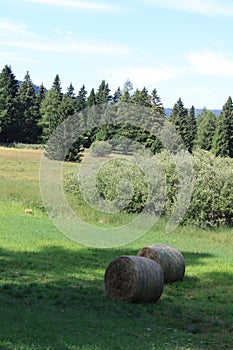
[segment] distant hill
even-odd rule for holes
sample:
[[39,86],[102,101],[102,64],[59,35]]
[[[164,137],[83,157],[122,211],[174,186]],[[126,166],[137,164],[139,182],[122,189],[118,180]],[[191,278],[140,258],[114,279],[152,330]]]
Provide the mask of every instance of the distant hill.
[[36,93],[39,93],[39,86],[35,85],[34,83],[33,85]]
[[[172,108],[165,108],[166,117],[167,116],[169,116],[172,110]],[[211,110],[217,115],[220,115],[221,111],[222,110],[215,109]],[[202,110],[203,109],[195,109],[195,115],[197,116]]]
[[[34,84],[33,85],[34,88],[36,93],[39,93],[39,89],[40,87]],[[19,87],[21,85],[22,81],[19,81]],[[46,91],[48,91],[47,88]]]

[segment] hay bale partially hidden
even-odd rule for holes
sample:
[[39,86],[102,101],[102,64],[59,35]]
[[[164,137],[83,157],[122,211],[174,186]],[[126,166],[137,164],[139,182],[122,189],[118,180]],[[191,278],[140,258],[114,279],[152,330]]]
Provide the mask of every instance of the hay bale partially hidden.
[[139,251],[137,255],[141,257],[145,257],[151,259],[156,262],[160,265],[164,273],[164,283],[171,283],[176,281],[183,280],[184,275],[185,271],[185,262],[183,256],[179,250],[172,246],[164,244],[152,244],[154,245],[147,246],[143,248]]
[[159,299],[163,291],[164,280],[163,276],[163,272],[159,264],[147,258],[134,256],[121,256],[111,261],[107,268],[104,276],[105,290],[108,296],[112,299],[116,301],[146,302],[154,302]]
[[25,214],[33,214],[33,210],[31,209],[25,209]]

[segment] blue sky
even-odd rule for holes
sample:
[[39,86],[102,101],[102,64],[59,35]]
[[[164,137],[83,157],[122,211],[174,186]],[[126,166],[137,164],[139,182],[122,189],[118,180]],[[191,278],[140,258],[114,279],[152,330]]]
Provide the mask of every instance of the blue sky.
[[50,88],[56,74],[59,74],[64,92],[71,81],[77,93],[83,83],[89,92],[93,86],[96,90],[103,79],[108,81],[112,93],[128,79],[131,80],[135,89],[145,86],[150,93],[155,87],[165,107],[172,107],[180,96],[187,108],[193,105],[197,108],[214,108],[221,109],[229,96],[233,96],[233,1],[227,0],[122,0],[115,1],[97,0],[0,0],[0,69],[6,64],[10,65],[18,80],[22,80],[28,70],[34,83],[40,85],[42,81],[46,87]]

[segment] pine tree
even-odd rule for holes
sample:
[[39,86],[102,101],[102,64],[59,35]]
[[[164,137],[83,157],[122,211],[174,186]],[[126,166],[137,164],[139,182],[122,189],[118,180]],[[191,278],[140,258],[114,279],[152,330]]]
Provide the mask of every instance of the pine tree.
[[184,105],[180,97],[177,102],[174,106],[172,110],[170,115],[169,120],[170,121],[175,125],[176,129],[183,140],[183,141],[187,148],[188,146],[188,141],[189,143],[188,136],[188,125],[187,123],[188,109],[184,107]]
[[59,109],[60,122],[62,122],[70,116],[74,115],[74,114],[76,111],[76,107],[74,89],[71,83],[67,89],[67,91],[63,96]]
[[0,87],[4,87],[6,90],[7,95],[11,96],[12,98],[16,97],[18,91],[19,85],[19,83],[12,71],[11,66],[6,65],[3,69],[0,75]]
[[195,140],[197,136],[197,125],[194,106],[192,106],[187,116],[186,123],[186,132],[185,143],[187,148],[189,152],[192,152],[194,146]]
[[60,100],[62,100],[63,95],[62,92],[61,82],[58,73],[55,77],[54,81],[52,85],[52,88],[51,89],[58,92]]
[[71,82],[67,89],[67,91],[65,95],[72,98],[73,99],[75,99],[75,95],[74,88]]
[[1,134],[4,129],[4,124],[7,113],[7,97],[6,90],[3,86],[1,89],[0,87],[0,142],[1,140]]
[[[78,94],[76,98],[76,108],[77,112],[79,112],[83,110],[87,107],[87,92],[85,88],[85,85],[83,85],[80,89]],[[91,107],[91,100],[89,100],[90,104]],[[95,100],[95,97],[93,97],[94,102]],[[93,92],[91,93],[94,93],[94,89]],[[94,104],[96,103],[92,103]]]
[[41,105],[41,104],[43,101],[46,95],[46,90],[43,84],[44,83],[42,83],[39,88],[39,91],[37,95],[37,102],[39,105],[40,107]]
[[120,102],[131,103],[133,102],[130,94],[129,90],[125,90],[122,94],[120,98]]
[[[41,116],[40,126],[41,126],[43,130],[42,133],[42,138],[45,142],[56,128],[61,123],[63,118],[60,114],[60,107],[62,100],[62,98],[61,89],[56,87],[54,83],[52,87],[47,93],[43,101],[42,102],[40,110]],[[55,79],[56,81],[57,83],[57,79]]]
[[158,94],[156,89],[153,89],[152,93],[151,94],[151,101],[152,109],[156,114],[165,116],[165,110],[162,103],[160,98]]
[[36,100],[36,94],[33,83],[32,83],[29,72],[27,72],[18,92],[18,99],[20,107],[20,112],[18,116],[18,125],[19,129],[18,134],[18,141],[26,143],[36,143],[39,137],[40,130],[38,126],[38,122],[40,117],[39,107]]
[[206,107],[203,107],[203,108],[198,114],[196,118],[197,123],[197,127],[199,127],[199,125],[206,116],[206,115],[208,111]]
[[3,142],[13,142],[14,140],[18,141],[18,135],[19,129],[17,124],[17,120],[19,112],[19,104],[17,98],[17,94],[19,87],[19,83],[12,71],[11,67],[6,65],[0,74],[0,89],[2,89],[2,100],[4,97],[4,110],[5,108],[4,119],[2,114],[1,124],[1,128],[0,139]]
[[133,102],[136,104],[147,107],[151,107],[150,98],[150,97],[146,88],[144,87],[141,91],[137,89],[136,90],[133,95],[132,98]]
[[104,80],[103,79],[97,91],[96,96],[96,104],[101,104],[109,102],[111,100],[110,91],[108,84],[108,83],[104,82],[106,81]]
[[122,94],[122,92],[119,86],[118,88],[115,92],[113,96],[113,102],[117,103],[118,102],[120,101]]
[[153,90],[150,96],[149,95],[150,99],[151,110],[150,115],[148,115],[145,122],[146,122],[146,129],[151,131],[145,142],[145,146],[149,148],[153,154],[155,154],[159,152],[163,149],[163,145],[161,141],[156,135],[160,133],[164,125],[165,119],[166,117],[164,108],[156,89],[153,89]]
[[213,145],[212,149],[215,155],[226,156],[233,157],[233,104],[232,99],[230,96],[227,101],[223,107],[223,109],[219,117],[219,121],[213,141]]
[[37,124],[38,132],[38,143],[43,142],[42,132],[43,134],[42,126],[42,122],[41,107],[44,100],[46,96],[47,92],[46,88],[44,87],[43,83],[42,83],[39,88],[39,90],[36,96],[36,102],[35,100],[36,109],[37,109],[39,114],[38,121],[38,126]]
[[212,147],[213,139],[215,132],[217,124],[217,116],[212,111],[205,109],[203,113],[203,109],[201,112],[200,111],[201,115],[200,117],[198,113],[197,120],[197,135],[195,144],[202,149],[210,151]]
[[122,92],[120,99],[120,102],[124,102],[126,103],[131,102],[129,103],[133,102],[131,94],[132,96],[133,92],[133,86],[132,82],[128,79],[124,84]]
[[97,104],[96,99],[96,95],[94,89],[95,88],[92,88],[89,95],[87,99],[87,107],[92,107],[92,106]]
[[[74,135],[76,134],[76,127],[73,122],[70,121],[70,119],[64,123],[63,122],[70,117],[75,115],[76,109],[76,100],[74,91],[74,87],[71,83],[68,88],[66,93],[64,94],[61,102],[59,108],[60,123],[63,123],[57,130],[56,131],[57,135],[59,132],[59,138],[58,136],[60,142],[55,142],[55,146],[50,143],[50,152],[52,149],[53,157],[59,159],[60,151],[63,156],[62,160],[75,161],[79,161],[80,144],[81,146],[80,140],[76,140]],[[70,140],[74,140],[74,142],[71,146],[67,153],[68,154],[63,154],[63,150],[70,141]]]
[[[87,106],[87,92],[85,88],[85,85],[82,85],[74,102],[74,107],[76,112],[78,123],[77,127],[81,130],[86,126],[86,117],[85,110]],[[87,133],[83,135],[76,140],[75,141],[69,150],[67,155],[66,158],[67,161],[79,162],[81,160],[80,156],[80,152],[82,152],[84,147],[89,147],[91,143],[90,138],[90,132],[87,132]],[[95,96],[94,89],[92,89],[90,96],[89,102],[90,104],[89,108],[90,107],[95,104]],[[69,131],[72,136],[72,133],[76,131],[71,129]]]

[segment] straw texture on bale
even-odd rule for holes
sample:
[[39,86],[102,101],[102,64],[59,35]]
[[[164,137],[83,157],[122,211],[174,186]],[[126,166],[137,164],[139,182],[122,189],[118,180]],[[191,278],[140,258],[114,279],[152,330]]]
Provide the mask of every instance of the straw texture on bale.
[[152,244],[154,245],[147,246],[143,248],[139,251],[137,255],[143,257],[149,258],[158,263],[161,267],[164,273],[164,282],[167,283],[174,283],[172,282],[183,280],[184,275],[185,271],[185,262],[182,253],[174,247],[169,245],[163,244]]
[[163,272],[159,264],[147,258],[134,256],[121,256],[111,261],[106,270],[104,278],[105,290],[108,296],[112,299],[116,301],[146,302],[154,302],[158,300],[162,294],[164,282]]

